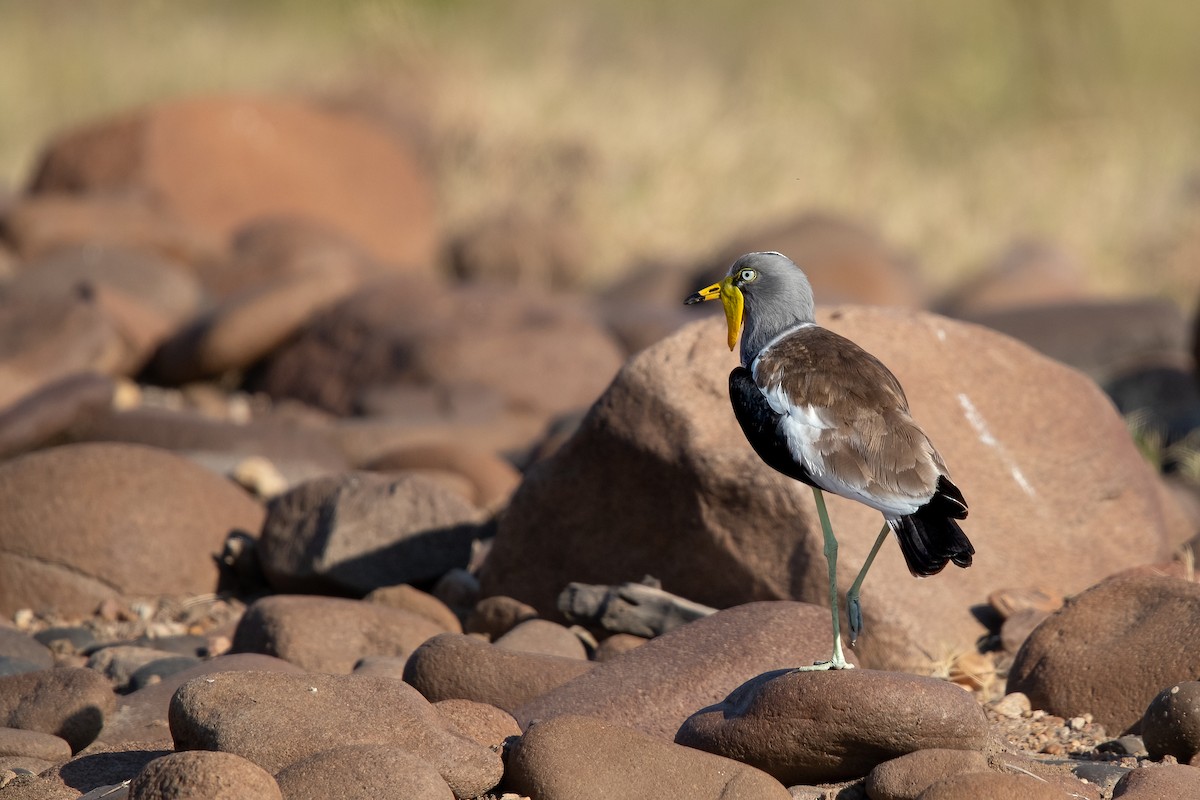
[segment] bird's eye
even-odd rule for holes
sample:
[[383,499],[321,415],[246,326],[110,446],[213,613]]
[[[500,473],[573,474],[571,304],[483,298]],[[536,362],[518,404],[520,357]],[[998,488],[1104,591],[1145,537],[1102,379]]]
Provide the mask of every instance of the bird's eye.
[[747,268],[740,271],[739,276],[739,280],[743,282],[748,282],[752,281],[756,278],[756,274],[755,270]]

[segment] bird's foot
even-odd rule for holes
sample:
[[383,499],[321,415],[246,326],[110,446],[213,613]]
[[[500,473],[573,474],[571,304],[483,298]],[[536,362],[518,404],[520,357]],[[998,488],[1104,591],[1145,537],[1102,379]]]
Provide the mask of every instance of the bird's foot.
[[806,672],[836,670],[846,670],[855,668],[855,665],[848,662],[839,655],[830,660],[817,662],[811,665],[798,667],[794,668],[793,672]]

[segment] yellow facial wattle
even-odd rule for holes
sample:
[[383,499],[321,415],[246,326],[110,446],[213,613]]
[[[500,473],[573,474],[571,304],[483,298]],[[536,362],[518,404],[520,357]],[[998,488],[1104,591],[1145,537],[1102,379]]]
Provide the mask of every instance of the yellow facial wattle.
[[716,283],[697,291],[684,300],[687,305],[713,300],[720,299],[723,305],[728,327],[728,343],[731,351],[735,348],[744,319],[744,297],[742,292],[734,283],[734,276],[731,275]]
[[729,276],[719,283],[721,300],[727,321],[728,331],[728,344],[731,351],[735,349],[744,319],[744,296],[740,289],[734,284],[733,276]]

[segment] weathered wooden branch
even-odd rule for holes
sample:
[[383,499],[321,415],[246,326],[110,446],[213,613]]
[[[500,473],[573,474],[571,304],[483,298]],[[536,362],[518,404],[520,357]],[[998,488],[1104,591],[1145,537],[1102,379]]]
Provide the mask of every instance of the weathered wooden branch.
[[558,597],[557,605],[560,612],[573,622],[584,625],[597,626],[614,633],[622,632],[650,638],[713,613],[716,609],[679,597],[647,583],[627,583],[609,586],[574,582],[569,584]]

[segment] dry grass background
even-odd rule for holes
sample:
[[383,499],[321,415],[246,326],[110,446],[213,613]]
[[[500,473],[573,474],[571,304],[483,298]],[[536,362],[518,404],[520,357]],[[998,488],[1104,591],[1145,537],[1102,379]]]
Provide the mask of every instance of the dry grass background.
[[917,0],[895,3],[764,0],[755,3],[637,0],[598,2],[459,0],[396,2],[377,0],[0,0],[0,179],[19,189],[42,142],[56,130],[120,108],[190,91],[301,91],[358,102],[420,129],[450,227],[508,207],[560,219],[581,228],[589,247],[580,282],[601,285],[638,260],[700,256],[740,230],[812,208],[839,210],[867,220],[918,261],[931,284],[944,287],[971,272],[1015,238],[1044,237],[1082,261],[1097,291],[1170,295],[1191,311],[1200,287],[1200,6],[1183,0],[973,0]]

